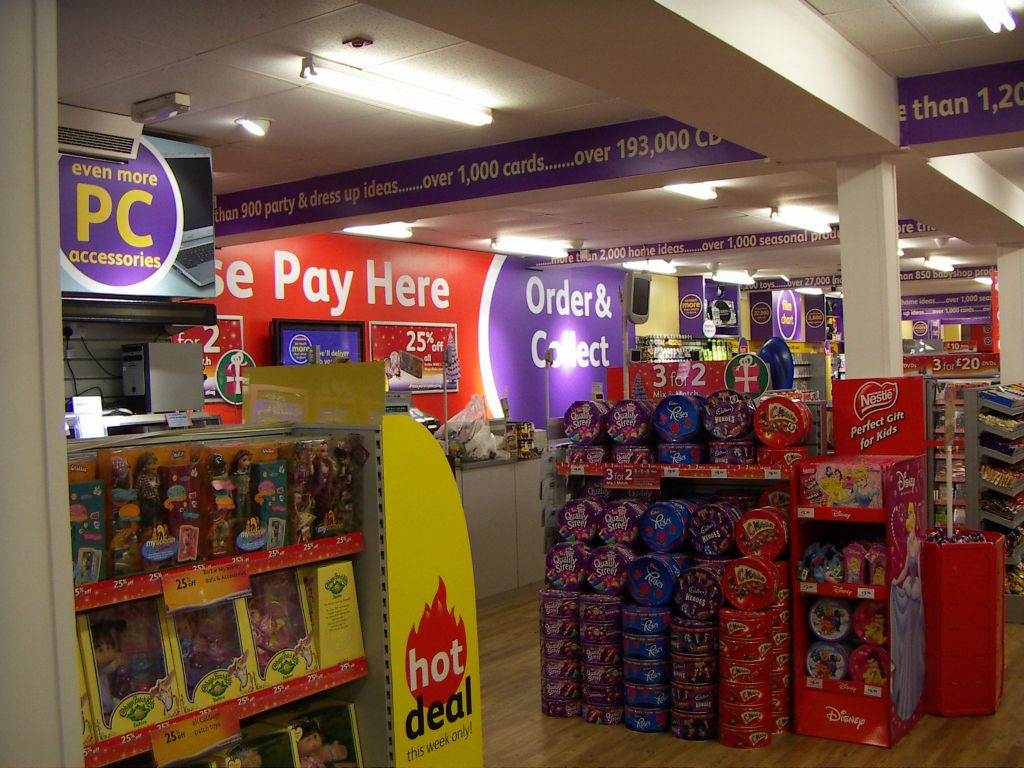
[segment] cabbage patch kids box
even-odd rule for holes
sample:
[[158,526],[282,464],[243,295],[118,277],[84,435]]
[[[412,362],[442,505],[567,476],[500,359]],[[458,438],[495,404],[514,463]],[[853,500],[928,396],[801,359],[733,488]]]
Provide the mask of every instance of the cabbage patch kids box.
[[315,641],[314,645],[321,667],[326,668],[364,655],[364,650],[354,574],[352,562],[345,560],[339,560],[305,567],[300,570],[309,603]]
[[246,601],[246,630],[244,636],[245,648],[256,661],[257,686],[262,688],[309,674],[319,667],[314,649],[308,599],[297,570],[280,570],[250,577],[251,595]]
[[197,609],[182,611],[163,616],[164,632],[169,642],[174,667],[179,671],[176,677],[182,710],[188,712],[238,697],[255,689],[256,683],[255,663],[249,650],[244,647],[243,632],[247,630],[244,599],[237,599]]
[[[242,735],[241,741],[221,748],[203,757],[204,764],[212,768],[300,768],[296,742],[293,734],[288,727],[252,735],[247,728]],[[313,765],[303,764],[303,768],[313,768]]]
[[339,768],[362,768],[363,764],[355,705],[326,694],[282,707],[266,713],[244,729],[244,736],[274,732],[279,728],[290,729],[295,739],[299,766],[306,768],[323,765]]
[[160,598],[149,598],[110,606],[79,614],[77,621],[82,663],[96,738],[102,740],[161,722],[180,713],[175,677],[177,673],[171,661],[170,649],[162,633],[161,616],[165,610]]

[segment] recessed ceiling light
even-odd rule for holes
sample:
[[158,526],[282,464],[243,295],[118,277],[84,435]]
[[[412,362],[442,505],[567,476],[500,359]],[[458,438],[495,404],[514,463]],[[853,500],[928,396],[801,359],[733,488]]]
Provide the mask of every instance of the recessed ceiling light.
[[711,184],[706,182],[698,183],[673,184],[664,186],[663,189],[674,193],[702,200],[711,200],[717,198],[717,189]]
[[642,271],[646,271],[657,274],[672,275],[676,275],[676,267],[664,260],[658,259],[642,260],[626,262],[622,263],[622,267],[629,270]]
[[756,282],[746,269],[741,271],[735,270],[715,270],[712,274],[712,279],[716,282],[744,285],[752,285]]
[[770,209],[768,213],[769,218],[781,223],[822,234],[828,234],[832,232],[832,218],[812,209],[798,206],[779,206],[778,208]]
[[392,222],[378,225],[367,225],[347,227],[342,230],[345,233],[391,239],[406,239],[411,237],[413,233],[411,224],[403,222]]
[[975,280],[977,282],[988,286],[992,286],[994,281],[991,276],[984,276],[980,277],[976,277]]
[[240,126],[253,135],[261,137],[266,135],[269,130],[272,120],[265,118],[251,118],[243,117],[235,120],[235,123]]
[[929,256],[924,259],[923,263],[925,267],[934,271],[947,272],[952,272],[956,268],[951,259],[938,256]]
[[534,256],[546,256],[552,258],[566,258],[566,250],[570,247],[570,243],[563,241],[556,241],[517,237],[502,237],[492,240],[491,247],[495,252]]
[[473,103],[415,85],[385,77],[363,70],[311,56],[301,58],[300,78],[316,85],[353,98],[386,107],[475,126],[489,125],[494,121],[489,107]]
[[1004,28],[1008,31],[1013,31],[1016,27],[1016,21],[1010,9],[1004,0],[969,0],[969,4],[982,19],[992,33],[999,33]]

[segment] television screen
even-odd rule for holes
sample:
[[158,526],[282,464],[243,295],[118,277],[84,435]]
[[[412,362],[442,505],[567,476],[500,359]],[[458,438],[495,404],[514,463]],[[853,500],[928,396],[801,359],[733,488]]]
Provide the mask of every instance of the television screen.
[[317,361],[321,363],[330,363],[340,360],[347,360],[351,362],[361,362],[365,361],[364,342],[365,325],[360,322],[310,321],[277,319],[272,321],[271,334],[273,339],[275,365],[302,365]]

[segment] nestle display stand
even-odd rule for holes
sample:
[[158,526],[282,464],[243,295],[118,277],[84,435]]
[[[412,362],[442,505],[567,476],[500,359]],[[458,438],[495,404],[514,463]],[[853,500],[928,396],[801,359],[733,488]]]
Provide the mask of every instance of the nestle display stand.
[[[794,469],[792,530],[794,597],[793,607],[795,718],[795,733],[887,747],[894,745],[918,720],[923,710],[924,668],[924,615],[920,574],[921,541],[926,517],[923,457],[834,455],[799,462]],[[807,659],[814,638],[808,617],[814,604],[822,597],[843,599],[852,615],[864,600],[888,604],[888,629],[874,658],[891,660],[887,671],[881,663],[875,677],[865,674],[852,680],[845,661],[836,677],[810,675]],[[875,584],[830,583],[799,577],[799,558],[810,543],[834,541],[876,540],[885,544],[887,568],[884,579]],[[869,462],[882,479],[877,507],[846,507],[806,504],[795,500],[813,498],[805,486],[812,473],[839,467],[844,476]],[[849,633],[839,643],[852,654],[853,621],[847,616]]]

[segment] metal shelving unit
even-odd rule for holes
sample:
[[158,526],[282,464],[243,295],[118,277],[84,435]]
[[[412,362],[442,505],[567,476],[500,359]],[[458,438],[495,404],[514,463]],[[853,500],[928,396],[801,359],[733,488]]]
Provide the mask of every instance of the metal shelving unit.
[[[1024,459],[1024,449],[1015,450],[1011,456],[981,445],[980,440],[982,434],[987,433],[1013,440],[1024,438],[1024,425],[1010,430],[980,421],[979,416],[985,413],[994,413],[1010,417],[1024,417],[1024,406],[1010,408],[983,397],[986,392],[996,391],[995,387],[968,388],[964,391],[965,433],[965,451],[967,466],[967,510],[966,522],[969,527],[978,529],[985,528],[1005,533],[1024,524],[1024,507],[1011,519],[982,510],[981,503],[984,497],[994,494],[1009,498],[1024,492],[1024,480],[1009,489],[981,479],[981,468],[985,465],[995,462],[1005,465],[1014,465]],[[1013,623],[1024,623],[1024,595],[1006,594],[1006,621]],[[1007,567],[1014,567],[1020,563],[1024,548],[1018,547],[1015,551],[1007,553]]]

